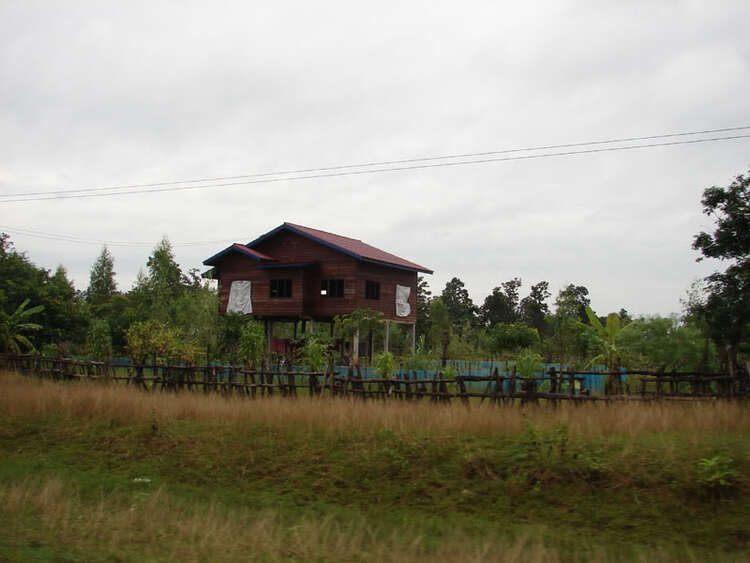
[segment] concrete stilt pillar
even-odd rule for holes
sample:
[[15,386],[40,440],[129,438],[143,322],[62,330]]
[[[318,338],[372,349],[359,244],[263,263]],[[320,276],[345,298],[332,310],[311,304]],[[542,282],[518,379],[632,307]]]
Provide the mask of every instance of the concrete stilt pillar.
[[266,365],[270,366],[271,364],[272,338],[273,334],[273,321],[264,318],[264,324],[266,339]]
[[390,324],[390,320],[386,320],[385,323],[384,349],[384,353],[389,351],[389,340]]
[[356,367],[359,363],[359,329],[353,334],[352,355],[352,364]]

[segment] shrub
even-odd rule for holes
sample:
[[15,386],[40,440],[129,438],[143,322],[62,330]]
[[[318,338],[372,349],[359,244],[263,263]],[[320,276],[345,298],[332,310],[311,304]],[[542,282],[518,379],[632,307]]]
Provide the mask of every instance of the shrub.
[[389,352],[384,352],[377,355],[373,359],[373,363],[380,373],[383,378],[390,379],[393,370],[396,364],[393,354]]
[[250,318],[242,327],[240,332],[239,343],[243,361],[247,364],[256,368],[258,364],[263,362],[264,357],[265,337],[263,325],[258,321]]
[[326,365],[328,358],[328,345],[327,340],[322,337],[312,335],[306,339],[305,343],[298,355],[299,360],[311,370],[309,371],[317,372],[322,370]]
[[87,337],[89,350],[95,359],[99,361],[107,361],[111,358],[112,352],[112,341],[109,323],[103,319],[94,319],[90,326]]
[[715,495],[721,494],[722,491],[728,490],[735,486],[738,473],[734,467],[734,461],[731,457],[721,454],[712,457],[699,459],[696,465],[696,475],[698,483],[701,487]]

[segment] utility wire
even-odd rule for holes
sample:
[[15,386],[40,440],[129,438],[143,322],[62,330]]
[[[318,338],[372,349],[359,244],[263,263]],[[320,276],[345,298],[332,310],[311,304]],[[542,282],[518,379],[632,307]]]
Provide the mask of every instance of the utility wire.
[[452,162],[444,162],[359,170],[326,173],[276,178],[265,178],[235,182],[186,186],[173,186],[142,190],[120,191],[106,193],[62,194],[39,197],[31,197],[1,200],[0,204],[4,203],[97,197],[107,197],[125,195],[218,188],[289,181],[299,181],[313,179],[360,175],[423,169],[471,165],[490,163],[588,154],[669,146],[684,145],[750,138],[750,134],[665,142],[660,143],[640,144],[571,151],[492,158],[477,159]]
[[463,153],[435,156],[339,165],[315,168],[310,168],[229,176],[221,176],[206,178],[168,181],[151,183],[130,184],[104,187],[98,187],[62,190],[1,194],[0,198],[59,195],[73,193],[87,193],[180,185],[187,184],[277,176],[323,172],[380,166],[388,166],[421,162],[490,156],[504,154],[545,150],[552,150],[606,144],[650,140],[736,131],[750,129],[750,126],[743,126],[686,132],[682,132],[636,137],[629,137],[613,139],[506,149],[491,151]]
[[[71,235],[57,234],[14,227],[0,225],[0,230],[24,236],[82,244],[130,247],[153,247],[155,243],[142,241],[118,241],[95,239],[88,239]],[[205,241],[175,242],[170,242],[171,247],[185,247],[211,245],[228,241],[245,240],[245,237],[239,237],[231,238],[227,238]]]

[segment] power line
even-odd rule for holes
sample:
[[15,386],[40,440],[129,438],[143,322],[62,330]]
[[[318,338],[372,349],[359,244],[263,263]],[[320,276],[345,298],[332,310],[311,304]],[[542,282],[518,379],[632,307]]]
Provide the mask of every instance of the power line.
[[496,158],[491,158],[401,166],[362,170],[358,170],[275,178],[266,178],[236,182],[186,186],[176,186],[142,190],[137,190],[103,193],[84,193],[62,194],[43,197],[32,197],[2,200],[0,203],[98,197],[109,197],[113,196],[193,190],[213,188],[233,187],[247,185],[337,177],[393,172],[412,170],[471,165],[499,162],[579,155],[649,148],[703,143],[750,138],[750,134],[645,144],[628,145],[602,148],[516,156]]
[[[88,239],[72,235],[58,234],[0,225],[0,230],[5,231],[23,236],[81,244],[104,245],[109,246],[132,247],[152,247],[157,243],[142,241],[117,241],[97,239]],[[185,247],[211,245],[224,242],[240,240],[245,240],[244,236],[241,237],[217,239],[208,241],[170,242],[172,247]]]
[[[62,190],[1,194],[0,198],[61,195],[74,193],[78,194],[120,190],[127,190],[135,188],[152,188],[185,184],[190,184],[252,178],[265,178],[273,176],[282,176],[294,174],[303,174],[360,168],[368,168],[378,166],[388,166],[421,162],[490,156],[504,154],[545,150],[549,150],[606,144],[660,139],[744,130],[750,129],[750,125],[734,127],[662,134],[637,137],[628,137],[612,139],[507,149],[479,152],[461,153],[445,155],[370,162],[313,168],[309,168],[228,176],[221,176],[205,178],[134,184]],[[138,191],[133,193],[146,193]],[[118,192],[119,195],[126,192]]]

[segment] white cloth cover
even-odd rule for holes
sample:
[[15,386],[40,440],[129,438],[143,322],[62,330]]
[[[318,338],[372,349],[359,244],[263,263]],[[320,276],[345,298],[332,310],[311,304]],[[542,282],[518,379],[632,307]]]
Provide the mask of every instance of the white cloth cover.
[[230,288],[229,298],[227,308],[227,312],[235,312],[244,314],[248,314],[252,313],[251,294],[251,281],[243,281],[233,281]]
[[396,316],[405,317],[409,315],[411,311],[411,308],[409,303],[409,299],[411,288],[407,286],[396,285]]

